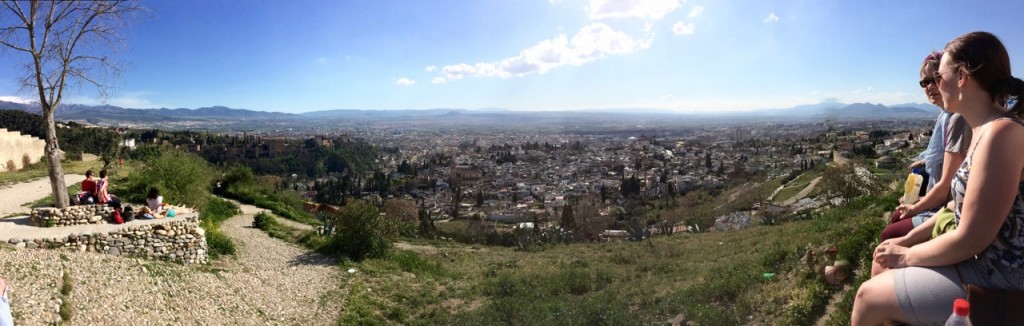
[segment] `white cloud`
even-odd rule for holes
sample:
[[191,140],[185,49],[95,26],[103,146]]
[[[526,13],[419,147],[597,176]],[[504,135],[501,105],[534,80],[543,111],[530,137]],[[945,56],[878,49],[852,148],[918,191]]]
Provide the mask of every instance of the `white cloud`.
[[695,25],[692,23],[687,24],[682,21],[677,21],[673,26],[672,31],[677,35],[681,35],[692,34],[694,33]]
[[670,100],[674,98],[674,96],[670,94],[668,95],[666,95],[659,97],[659,99],[664,100]]
[[433,72],[438,68],[434,65],[430,65],[425,68],[426,73],[427,72]]
[[590,0],[587,9],[590,19],[596,20],[608,18],[627,18],[632,17],[652,19],[658,20],[662,18],[668,13],[678,8],[680,4],[679,0]]
[[771,23],[779,21],[779,17],[773,12],[770,12],[768,16],[762,21],[765,23]]
[[415,81],[408,78],[402,77],[403,78],[399,78],[396,80],[396,84],[402,86],[410,86],[415,84]]
[[703,6],[694,6],[688,15],[688,17],[696,17],[700,15],[703,12],[704,8]]
[[326,63],[327,59],[324,57],[319,57],[318,59],[317,57],[317,62],[322,64],[325,63]]
[[579,65],[611,55],[628,54],[650,47],[652,35],[637,40],[626,33],[614,30],[604,23],[592,23],[584,27],[570,39],[564,34],[541,42],[522,51],[518,55],[493,62],[483,62],[472,64],[461,63],[445,66],[439,70],[442,76],[431,81],[436,84],[461,79],[468,76],[481,77],[520,77],[534,73],[545,73],[555,68],[566,65]]
[[0,96],[0,101],[12,102],[16,103],[25,104],[29,104],[33,102],[33,100],[28,99],[19,97],[17,96]]

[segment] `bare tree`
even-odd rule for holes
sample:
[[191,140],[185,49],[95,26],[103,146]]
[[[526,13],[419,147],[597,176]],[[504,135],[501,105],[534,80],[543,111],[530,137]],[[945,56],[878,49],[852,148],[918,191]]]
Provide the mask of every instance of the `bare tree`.
[[119,73],[121,66],[104,54],[120,47],[122,39],[119,33],[142,7],[135,1],[112,1],[0,0],[0,47],[24,53],[30,61],[25,64],[21,85],[23,89],[32,89],[38,93],[42,113],[46,123],[45,153],[54,203],[59,208],[65,208],[69,203],[61,161],[63,154],[59,146],[54,118],[54,114],[61,104],[66,86],[85,84],[95,86],[102,96],[106,95],[107,86],[101,82],[105,73]]

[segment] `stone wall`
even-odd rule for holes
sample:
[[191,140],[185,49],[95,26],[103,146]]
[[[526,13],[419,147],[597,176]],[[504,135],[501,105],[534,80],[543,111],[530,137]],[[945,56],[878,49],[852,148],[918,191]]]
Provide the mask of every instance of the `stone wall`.
[[67,248],[85,252],[96,252],[122,256],[139,257],[191,264],[207,262],[207,247],[204,230],[198,226],[199,222],[198,216],[190,216],[180,220],[159,224],[148,224],[132,226],[126,225],[122,228],[111,232],[87,232],[72,234],[63,237],[28,239],[11,238],[8,242],[20,249],[50,249]]
[[45,141],[31,136],[23,135],[15,131],[9,131],[4,128],[0,128],[0,172],[7,172],[7,165],[8,161],[13,161],[16,169],[20,169],[24,168],[23,157],[28,156],[30,164],[39,162],[44,154]]
[[50,207],[34,208],[31,213],[29,223],[34,226],[43,227],[55,227],[88,224],[98,224],[113,220],[113,208],[103,204],[95,204],[93,205],[86,205],[70,206],[66,208],[60,209]]

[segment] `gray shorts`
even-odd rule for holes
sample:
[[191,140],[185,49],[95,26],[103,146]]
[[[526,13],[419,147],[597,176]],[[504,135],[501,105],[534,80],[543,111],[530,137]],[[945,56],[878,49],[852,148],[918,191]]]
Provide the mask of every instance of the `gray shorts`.
[[[894,269],[893,277],[896,294],[901,310],[908,319],[907,322],[914,325],[943,325],[952,312],[953,303],[956,298],[966,298],[964,283],[985,287],[1020,290],[1021,286],[1020,282],[1011,280],[1015,277],[1008,278],[990,268],[985,268],[980,260],[971,259],[953,266],[933,267],[913,267]],[[957,268],[963,276],[963,283],[957,273]],[[986,270],[992,271],[992,276],[986,276]]]

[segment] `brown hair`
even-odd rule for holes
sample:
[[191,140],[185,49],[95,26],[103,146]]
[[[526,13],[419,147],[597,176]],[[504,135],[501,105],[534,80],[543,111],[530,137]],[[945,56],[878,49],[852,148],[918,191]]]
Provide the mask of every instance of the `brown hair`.
[[100,178],[106,178],[108,173],[106,169],[102,169],[99,174]]
[[93,175],[93,171],[90,169],[88,170],[87,170],[85,175],[86,175],[87,178],[92,176]]
[[1009,56],[1004,46],[996,36],[987,32],[971,32],[955,38],[946,45],[945,52],[951,56],[951,62],[968,73],[973,78],[978,82],[982,89],[1001,105],[1005,107],[1010,97],[1017,97],[1017,101],[1009,111],[1019,117],[1024,115],[1024,106],[1019,99],[1024,92],[1024,81],[1011,75]]

